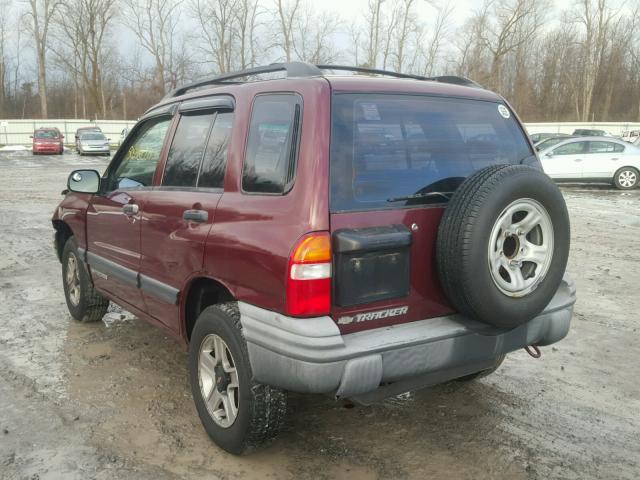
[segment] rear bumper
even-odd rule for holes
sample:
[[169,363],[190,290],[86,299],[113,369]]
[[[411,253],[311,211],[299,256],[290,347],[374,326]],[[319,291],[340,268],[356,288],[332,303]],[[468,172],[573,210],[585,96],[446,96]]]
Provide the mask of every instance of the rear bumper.
[[542,314],[522,325],[510,330],[501,329],[471,320],[459,314],[435,318],[345,335],[341,335],[335,322],[329,316],[306,319],[292,318],[245,303],[239,304],[244,335],[246,339],[254,378],[259,382],[298,392],[325,393],[354,398],[364,403],[369,403],[384,397],[443,382],[492,367],[499,356],[533,344],[544,346],[557,342],[568,334],[576,296],[574,284],[565,278],[552,300]]

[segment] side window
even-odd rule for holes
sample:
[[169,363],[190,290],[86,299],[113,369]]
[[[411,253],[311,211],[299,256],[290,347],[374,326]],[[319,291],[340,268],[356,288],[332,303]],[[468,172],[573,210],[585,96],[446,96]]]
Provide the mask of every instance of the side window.
[[222,188],[223,184],[227,161],[227,152],[233,121],[233,112],[225,112],[217,115],[208,141],[200,174],[198,181],[198,187],[213,188]]
[[211,112],[206,114],[199,114],[183,115],[180,119],[168,156],[162,183],[163,186],[195,187],[199,170],[203,157],[208,136],[215,114]]
[[294,179],[297,155],[299,125],[301,116],[301,100],[299,96],[294,94],[273,94],[257,96],[254,102],[245,156],[242,181],[242,189],[247,192],[266,193],[285,193],[291,186]]
[[589,153],[608,153],[619,152],[624,151],[624,147],[620,145],[616,144],[612,142],[600,141],[591,141],[589,144]]
[[151,185],[160,156],[166,134],[171,122],[171,117],[163,117],[149,120],[137,131],[135,136],[114,172],[109,175],[110,189],[145,187]]
[[586,149],[587,142],[573,142],[561,146],[555,149],[553,152],[554,155],[571,155],[584,153]]

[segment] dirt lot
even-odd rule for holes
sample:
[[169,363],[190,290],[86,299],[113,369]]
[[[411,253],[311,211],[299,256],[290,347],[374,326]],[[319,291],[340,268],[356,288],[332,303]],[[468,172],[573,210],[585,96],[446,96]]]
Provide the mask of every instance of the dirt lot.
[[80,158],[69,153],[61,157],[35,157],[26,154],[0,155],[3,185],[0,191],[0,221],[3,233],[0,260],[0,479],[75,479],[270,478],[274,479],[335,478],[447,478],[570,479],[603,478],[637,479],[640,475],[640,383],[637,379],[640,362],[640,248],[640,191],[625,193],[598,187],[564,189],[572,218],[573,240],[569,271],[577,284],[579,297],[570,334],[563,342],[545,349],[541,360],[534,360],[522,351],[510,355],[501,369],[491,377],[467,384],[455,382],[387,401],[377,406],[348,408],[325,397],[292,395],[286,433],[270,446],[249,457],[235,458],[214,447],[200,426],[187,383],[185,351],[181,346],[127,313],[114,310],[101,323],[85,325],[71,321],[64,302],[58,262],[52,250],[50,218],[71,169],[94,166],[103,170],[108,160]]

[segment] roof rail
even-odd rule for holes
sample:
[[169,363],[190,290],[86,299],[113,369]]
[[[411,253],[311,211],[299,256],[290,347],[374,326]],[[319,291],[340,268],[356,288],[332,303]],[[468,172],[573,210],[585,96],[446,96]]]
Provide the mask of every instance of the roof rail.
[[200,80],[177,88],[167,94],[164,98],[170,98],[182,95],[193,89],[225,82],[229,80],[267,73],[282,71],[286,71],[288,77],[299,77],[322,76],[321,70],[311,64],[303,62],[290,62],[288,63],[274,63],[269,65],[250,68],[235,72],[228,73]]
[[177,88],[167,94],[164,98],[170,98],[182,95],[191,90],[210,85],[225,83],[243,83],[241,82],[230,82],[230,80],[251,76],[282,71],[286,72],[287,77],[305,77],[322,76],[322,70],[335,70],[356,72],[425,81],[432,81],[482,88],[481,85],[467,78],[459,76],[444,76],[428,77],[385,70],[363,67],[339,65],[315,65],[303,62],[289,62],[287,63],[274,63],[269,65],[250,68],[235,72],[228,73],[200,80]]
[[334,70],[349,71],[381,75],[390,76],[398,78],[403,78],[421,80],[431,80],[430,78],[422,76],[378,69],[375,69],[366,67],[362,67],[339,65],[315,65],[321,70]]

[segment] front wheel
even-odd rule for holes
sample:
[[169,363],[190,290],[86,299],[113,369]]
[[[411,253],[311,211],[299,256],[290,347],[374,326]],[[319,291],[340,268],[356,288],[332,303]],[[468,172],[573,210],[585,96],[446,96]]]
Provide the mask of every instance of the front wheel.
[[96,291],[91,282],[88,271],[84,262],[80,257],[77,250],[75,239],[72,237],[67,240],[64,248],[62,258],[62,272],[64,293],[69,312],[74,319],[81,322],[93,322],[100,321],[107,311],[109,303],[107,299],[103,297]]
[[636,168],[630,167],[623,167],[616,172],[614,176],[614,184],[618,189],[625,190],[629,190],[637,187],[640,178],[640,174]]
[[240,454],[258,446],[278,434],[285,419],[287,400],[286,392],[277,388],[257,383],[253,379],[246,342],[243,338],[239,311],[235,301],[208,307],[198,317],[190,342],[189,359],[189,372],[192,393],[198,414],[207,433],[218,446],[233,454]]

